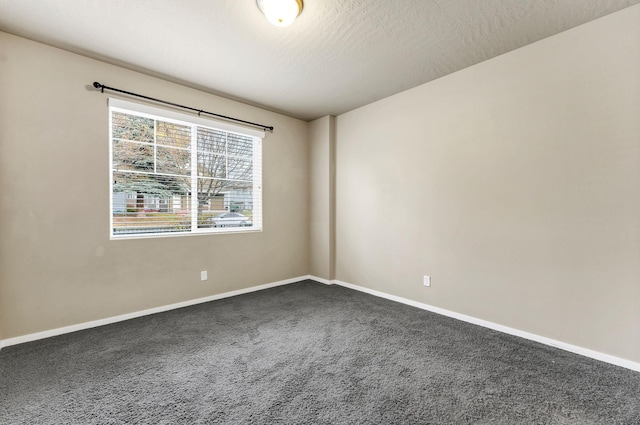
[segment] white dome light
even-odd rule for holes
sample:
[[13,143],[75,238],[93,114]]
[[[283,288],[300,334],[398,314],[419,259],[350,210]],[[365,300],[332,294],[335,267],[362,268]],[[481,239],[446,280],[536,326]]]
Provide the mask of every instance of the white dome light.
[[271,24],[282,27],[288,26],[293,23],[293,22],[301,12],[303,8],[303,0],[256,0],[259,8]]

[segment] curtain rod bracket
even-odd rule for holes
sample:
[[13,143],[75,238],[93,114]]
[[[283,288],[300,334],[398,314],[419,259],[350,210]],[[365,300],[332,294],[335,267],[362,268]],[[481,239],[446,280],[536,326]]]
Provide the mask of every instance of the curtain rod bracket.
[[122,90],[104,85],[96,81],[97,82],[93,82],[93,88],[100,89],[103,94],[105,89],[125,94],[131,96],[133,96],[168,105],[197,112],[200,117],[202,113],[221,118],[226,120],[233,121],[261,128],[266,131],[267,130],[273,132],[274,128],[273,126],[268,126],[252,122],[239,119],[194,108],[175,103],[162,100],[139,94]]

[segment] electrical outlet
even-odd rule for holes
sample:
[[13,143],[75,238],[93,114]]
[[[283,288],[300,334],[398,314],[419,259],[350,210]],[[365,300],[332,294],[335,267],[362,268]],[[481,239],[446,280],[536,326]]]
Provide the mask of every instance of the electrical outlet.
[[206,281],[208,278],[206,269],[205,271],[201,271],[201,281]]
[[426,276],[425,274],[423,281],[424,286],[430,287],[431,285],[431,280],[430,276]]

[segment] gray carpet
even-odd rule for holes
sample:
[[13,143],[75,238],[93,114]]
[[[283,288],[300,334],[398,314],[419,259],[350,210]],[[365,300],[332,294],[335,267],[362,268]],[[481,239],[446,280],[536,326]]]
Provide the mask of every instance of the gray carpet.
[[0,353],[0,424],[8,424],[470,424],[640,424],[640,374],[631,371],[344,288],[307,281],[3,349]]

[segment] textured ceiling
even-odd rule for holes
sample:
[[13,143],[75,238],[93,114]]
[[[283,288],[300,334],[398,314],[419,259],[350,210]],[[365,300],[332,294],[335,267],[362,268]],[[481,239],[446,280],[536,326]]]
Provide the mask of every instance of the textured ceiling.
[[[251,0],[0,0],[0,26],[1,30],[228,97],[308,120],[329,114],[336,115],[432,80],[640,2],[631,0],[306,0],[303,12],[291,27],[280,28],[270,25]],[[121,87],[135,92],[136,87]]]

